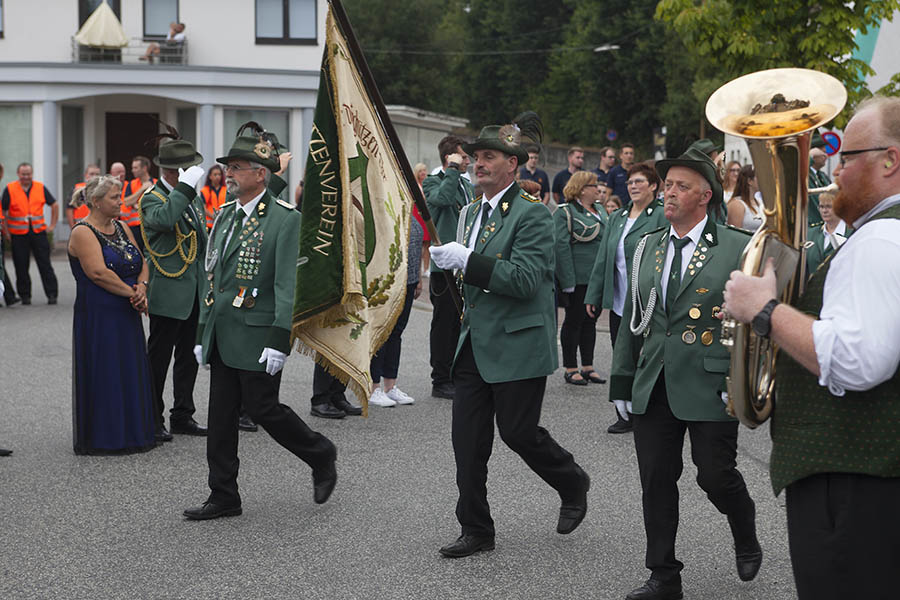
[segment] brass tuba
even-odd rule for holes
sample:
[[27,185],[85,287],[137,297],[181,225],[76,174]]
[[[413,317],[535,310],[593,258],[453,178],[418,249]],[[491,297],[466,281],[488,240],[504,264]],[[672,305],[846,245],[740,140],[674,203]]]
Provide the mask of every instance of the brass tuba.
[[[807,183],[811,136],[814,129],[832,120],[845,106],[847,95],[844,86],[834,77],[812,70],[792,68],[780,68],[751,73],[727,83],[713,93],[706,104],[706,115],[711,124],[723,132],[743,138],[747,141],[763,201],[765,219],[742,252],[739,269],[750,276],[762,273],[769,256],[775,258],[779,301],[794,304],[805,287],[806,277],[805,245],[807,228],[808,196]],[[728,412],[749,428],[755,428],[769,418],[774,406],[775,360],[778,349],[769,339],[755,335],[750,327],[727,317],[722,322],[721,341],[731,352],[730,374],[727,378]],[[759,107],[773,107],[775,112],[758,112]]]

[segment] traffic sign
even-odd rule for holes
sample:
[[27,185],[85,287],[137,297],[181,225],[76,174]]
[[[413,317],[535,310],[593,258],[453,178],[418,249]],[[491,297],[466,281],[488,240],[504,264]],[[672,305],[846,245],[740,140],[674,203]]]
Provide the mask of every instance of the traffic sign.
[[614,141],[618,138],[618,134],[616,130],[612,129],[609,129],[606,133],[606,137],[610,142]]
[[820,135],[825,143],[823,149],[829,157],[837,154],[841,147],[841,139],[839,135],[832,131],[826,131]]

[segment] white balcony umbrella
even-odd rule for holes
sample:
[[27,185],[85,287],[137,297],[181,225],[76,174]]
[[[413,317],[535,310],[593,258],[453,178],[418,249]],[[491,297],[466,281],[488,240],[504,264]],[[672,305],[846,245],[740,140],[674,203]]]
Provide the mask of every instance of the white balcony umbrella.
[[75,36],[75,40],[82,45],[91,47],[108,48],[121,48],[127,46],[129,42],[120,22],[106,1],[100,3],[96,10],[92,13]]

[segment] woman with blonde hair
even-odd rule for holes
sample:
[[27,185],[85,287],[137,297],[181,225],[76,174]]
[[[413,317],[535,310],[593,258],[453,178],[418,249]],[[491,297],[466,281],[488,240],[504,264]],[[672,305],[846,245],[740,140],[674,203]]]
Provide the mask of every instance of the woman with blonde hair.
[[129,227],[119,221],[122,183],[115,177],[106,175],[92,179],[73,196],[73,205],[87,204],[90,210],[88,216],[73,227],[68,244],[69,261],[77,286],[73,324],[73,401],[74,450],[76,454],[123,454],[146,451],[156,446],[150,369],[141,314],[147,312],[148,270]]
[[[414,203],[412,213],[424,232],[421,248],[421,253],[422,275],[428,278],[430,269],[430,256],[429,252],[430,242],[430,235],[425,225],[424,220],[420,214],[416,205]],[[417,163],[414,167],[413,171],[420,190],[422,192],[422,183],[428,175],[428,171],[427,166],[423,163]]]
[[[568,302],[564,302],[565,315],[560,334],[565,382],[575,385],[586,385],[590,383],[605,383],[605,379],[595,371],[592,364],[596,335],[596,316],[589,316],[584,309],[584,297],[596,257],[602,241],[607,215],[605,208],[601,202],[596,173],[588,171],[576,171],[565,185],[563,192],[565,203],[560,205],[554,215],[556,238],[556,276],[562,293],[568,296]],[[577,354],[580,349],[582,370],[578,369]]]

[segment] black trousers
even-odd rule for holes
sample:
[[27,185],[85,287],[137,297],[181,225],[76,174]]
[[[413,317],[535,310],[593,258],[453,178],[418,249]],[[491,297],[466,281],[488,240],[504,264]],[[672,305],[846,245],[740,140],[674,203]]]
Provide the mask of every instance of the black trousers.
[[347,387],[340,380],[327,372],[325,368],[316,363],[314,368],[313,389],[313,395],[311,399],[311,405],[330,404],[339,399],[346,399],[345,391]]
[[862,598],[878,600],[892,600],[898,597],[896,573],[900,560],[900,478],[883,478],[851,473],[826,473],[808,477],[788,485],[786,499],[787,519],[791,561],[799,600],[843,600],[849,598]]
[[447,279],[441,271],[431,273],[429,288],[429,294],[433,309],[433,313],[430,331],[430,362],[432,369],[431,377],[433,385],[444,385],[452,383],[451,369],[460,331],[460,317],[451,295]]
[[208,425],[207,452],[209,471],[210,502],[227,506],[241,505],[237,482],[239,464],[238,453],[238,426],[239,412],[242,404],[250,418],[265,430],[276,442],[315,469],[326,465],[334,457],[335,447],[326,437],[314,431],[289,407],[279,402],[281,371],[272,377],[264,371],[249,371],[231,368],[223,363],[215,346],[210,355],[211,376]]
[[2,244],[2,240],[0,240],[0,258],[3,262],[3,267],[4,301],[7,306],[16,298],[16,291],[9,277],[9,272],[6,267],[5,258],[5,250]]
[[581,365],[592,365],[594,349],[596,338],[596,317],[589,317],[586,311],[584,301],[587,285],[576,285],[573,292],[569,294],[569,301],[565,308],[564,319],[560,333],[560,340],[563,358],[563,367],[568,368],[577,368],[577,351],[581,350]]
[[48,237],[46,231],[38,233],[31,230],[26,234],[11,236],[12,255],[16,274],[16,285],[19,296],[24,300],[32,298],[32,284],[29,272],[30,257],[33,253],[39,271],[44,291],[48,299],[57,298],[58,294],[58,282],[50,261],[50,250]]
[[634,415],[634,438],[641,480],[643,513],[647,541],[646,566],[656,578],[664,580],[678,577],[683,565],[675,556],[675,543],[679,520],[679,495],[677,483],[683,471],[682,453],[685,430],[690,434],[692,459],[697,468],[697,482],[717,509],[727,517],[737,540],[755,538],[755,505],[750,497],[741,474],[736,468],[738,422],[704,422],[679,420],[671,412],[666,394],[664,372],[655,384],[646,413]]
[[168,369],[174,352],[173,383],[174,402],[170,414],[170,423],[183,423],[191,419],[195,411],[193,393],[198,367],[193,351],[195,343],[199,312],[199,305],[195,297],[193,310],[186,320],[176,319],[150,313],[150,331],[148,341],[148,352],[153,380],[154,406],[158,426],[163,426],[165,405],[163,395]]
[[611,345],[614,349],[618,331],[621,324],[622,316],[615,314],[611,309],[607,312],[609,313],[609,327],[610,333]]
[[539,423],[546,376],[518,381],[490,384],[481,379],[470,344],[467,340],[462,348],[454,370],[456,392],[452,410],[452,440],[456,462],[459,496],[456,512],[463,534],[494,536],[494,526],[487,499],[487,464],[492,451],[495,416],[499,433],[505,444],[520,456],[533,471],[558,492],[564,502],[575,498],[582,484],[573,456],[558,444]]

